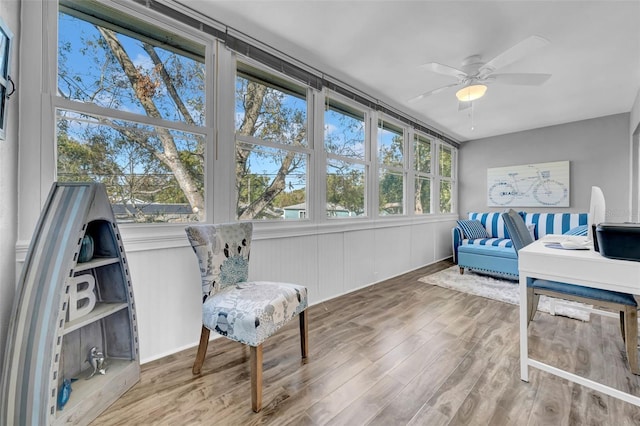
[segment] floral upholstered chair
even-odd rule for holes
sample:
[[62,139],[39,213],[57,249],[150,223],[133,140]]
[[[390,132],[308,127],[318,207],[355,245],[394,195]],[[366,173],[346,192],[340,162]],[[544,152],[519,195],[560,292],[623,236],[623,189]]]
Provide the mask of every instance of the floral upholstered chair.
[[252,229],[252,223],[229,223],[225,224],[192,225],[186,228],[186,233],[199,262],[202,284],[202,319],[203,323],[199,347],[192,370],[193,374],[199,374],[206,355],[210,332],[212,330],[228,338],[250,346],[251,384],[252,410],[256,412],[261,411],[262,401],[262,343],[295,316],[299,315],[302,358],[306,358],[308,354],[307,341],[308,329],[306,311],[308,304],[307,291],[306,287],[294,284],[260,281],[247,282]]

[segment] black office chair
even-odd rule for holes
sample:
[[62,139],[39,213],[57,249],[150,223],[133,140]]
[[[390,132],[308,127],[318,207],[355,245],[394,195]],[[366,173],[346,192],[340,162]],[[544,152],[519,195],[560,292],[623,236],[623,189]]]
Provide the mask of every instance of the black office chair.
[[[559,282],[540,279],[529,279],[527,283],[527,304],[528,312],[527,325],[534,318],[537,308],[540,295],[542,295],[589,304],[610,310],[619,312],[622,338],[625,343],[627,358],[631,372],[636,375],[640,375],[637,349],[638,335],[638,321],[637,316],[638,304],[634,296],[629,294]],[[509,211],[502,214],[503,219],[512,241],[517,254],[520,249],[534,242],[521,215],[511,208]]]

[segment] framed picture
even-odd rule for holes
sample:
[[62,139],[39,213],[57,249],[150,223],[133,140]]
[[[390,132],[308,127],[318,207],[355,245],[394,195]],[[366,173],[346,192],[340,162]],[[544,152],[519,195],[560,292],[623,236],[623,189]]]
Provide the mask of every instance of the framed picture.
[[494,168],[487,169],[487,202],[489,207],[569,207],[570,172],[569,167],[569,161],[553,162]]
[[11,53],[13,34],[3,20],[0,17],[0,140],[4,140],[6,136],[7,110],[7,103],[8,97],[14,92],[14,87],[9,75]]

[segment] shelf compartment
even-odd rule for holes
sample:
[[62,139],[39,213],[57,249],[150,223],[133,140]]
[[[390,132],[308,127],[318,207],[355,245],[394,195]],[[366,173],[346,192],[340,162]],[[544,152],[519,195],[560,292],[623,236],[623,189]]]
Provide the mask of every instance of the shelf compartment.
[[78,380],[71,384],[72,391],[69,399],[63,410],[57,410],[53,424],[85,424],[88,420],[96,417],[108,406],[114,402],[139,380],[140,367],[138,362],[134,360],[111,358],[106,358],[107,368],[105,375],[97,374],[90,379],[84,379],[91,373],[92,369],[85,369],[78,376]]
[[66,322],[64,328],[63,335],[68,334],[78,329],[121,310],[128,308],[128,303],[104,303],[98,302],[92,311],[88,314],[82,317],[72,321]]

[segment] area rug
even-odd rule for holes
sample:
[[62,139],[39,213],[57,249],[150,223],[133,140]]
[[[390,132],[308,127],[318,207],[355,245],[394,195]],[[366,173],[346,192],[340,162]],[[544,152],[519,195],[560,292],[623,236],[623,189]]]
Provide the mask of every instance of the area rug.
[[[458,266],[453,266],[448,269],[420,278],[419,281],[430,284],[503,302],[515,305],[519,305],[519,293],[518,282],[505,279],[501,279],[475,273],[467,270],[461,276]],[[589,321],[591,305],[587,305],[571,301],[549,298],[543,295],[539,300],[538,311],[560,315],[584,321]]]

